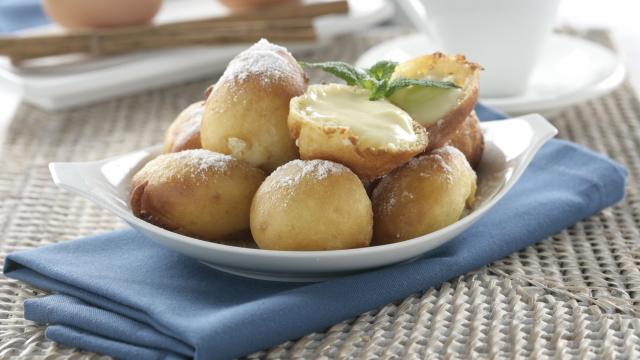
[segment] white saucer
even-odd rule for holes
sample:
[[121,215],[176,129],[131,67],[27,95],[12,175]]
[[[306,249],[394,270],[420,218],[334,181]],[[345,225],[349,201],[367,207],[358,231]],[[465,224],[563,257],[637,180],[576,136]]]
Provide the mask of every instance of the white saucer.
[[[486,105],[511,113],[524,113],[545,111],[555,109],[604,95],[620,85],[625,77],[625,68],[621,57],[604,47],[576,37],[554,33],[548,41],[537,68],[532,76],[529,87],[526,93],[518,96],[501,98],[485,98],[480,94],[482,102]],[[437,50],[432,41],[422,34],[414,34],[393,39],[380,44],[370,49],[359,58],[356,65],[366,68],[381,59],[401,61]]]

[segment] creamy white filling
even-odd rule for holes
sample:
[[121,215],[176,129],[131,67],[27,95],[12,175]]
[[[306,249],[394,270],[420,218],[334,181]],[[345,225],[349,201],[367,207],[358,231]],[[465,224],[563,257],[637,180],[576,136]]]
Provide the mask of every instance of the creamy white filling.
[[376,148],[389,147],[395,147],[403,143],[416,142],[416,135],[413,129],[412,119],[405,111],[385,100],[370,101],[368,91],[350,86],[338,84],[328,84],[326,85],[313,85],[309,87],[301,104],[301,110],[308,119],[321,124],[348,129],[351,135],[357,136],[358,144],[363,146]]

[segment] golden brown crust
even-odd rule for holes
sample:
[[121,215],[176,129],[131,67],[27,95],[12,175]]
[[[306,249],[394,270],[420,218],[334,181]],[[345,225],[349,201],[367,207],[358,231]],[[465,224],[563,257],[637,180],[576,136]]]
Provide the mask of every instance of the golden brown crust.
[[328,160],[341,163],[347,166],[363,180],[373,180],[388,173],[397,167],[407,162],[417,154],[421,153],[426,148],[427,142],[426,130],[418,124],[414,124],[414,130],[419,140],[413,146],[403,149],[385,149],[361,148],[357,146],[353,137],[342,131],[328,130],[313,126],[303,127],[298,131],[297,142],[300,146],[300,158],[305,160],[318,159]]
[[[409,78],[423,78],[428,75],[436,72],[453,76],[451,80],[459,86],[466,86],[465,82],[470,79],[469,75],[477,76],[478,71],[482,70],[482,66],[476,63],[469,61],[465,56],[460,54],[452,55],[448,55],[441,52],[434,52],[434,53],[416,57],[399,64],[396,68],[392,78],[404,77]],[[416,74],[414,76],[406,76],[410,73]],[[411,69],[416,66],[419,66],[419,69]]]
[[420,118],[420,114],[410,112],[415,121],[426,126],[429,137],[428,151],[441,147],[446,144],[473,110],[478,98],[479,88],[479,73],[482,68],[477,64],[469,61],[462,55],[449,56],[440,52],[413,58],[397,66],[392,78],[412,78],[416,79],[431,78],[435,80],[444,80],[453,82],[462,89],[462,98],[448,111],[438,119],[431,123]]
[[458,129],[473,110],[477,101],[478,93],[477,80],[476,83],[460,103],[460,104],[449,112],[441,119],[431,126],[426,128],[429,135],[429,144],[426,150],[427,151],[441,147],[447,143],[454,135]]
[[348,249],[368,246],[371,240],[373,221],[371,203],[361,182],[355,174],[343,165],[325,160],[295,160],[278,168],[262,184],[253,199],[250,218],[252,235],[261,249],[310,251]]
[[266,176],[261,170],[239,160],[220,154],[199,149],[161,155],[148,163],[132,178],[131,187],[130,205],[134,215],[146,221],[171,231],[205,240],[216,240],[225,239],[248,228],[250,203],[255,192]]
[[424,127],[415,122],[411,123],[417,139],[413,142],[408,142],[396,147],[375,148],[359,146],[358,138],[347,128],[324,123],[320,124],[312,119],[308,119],[300,109],[297,100],[292,99],[288,122],[291,135],[296,141],[300,154],[300,158],[305,160],[318,159],[329,160],[346,165],[364,181],[369,181],[380,177],[407,162],[416,155],[424,151],[429,141]]
[[476,169],[481,161],[484,149],[484,137],[480,123],[474,110],[465,120],[447,144],[458,148],[465,156],[473,169]]
[[412,239],[440,229],[458,220],[466,207],[473,202],[476,189],[476,176],[461,151],[449,146],[434,150],[431,154],[418,157],[383,178],[376,187],[373,193],[372,200],[374,215],[374,226],[373,245],[387,244]]
[[[231,155],[269,172],[281,165],[298,157],[297,149],[287,127],[287,119],[289,111],[289,101],[292,97],[300,95],[306,90],[308,79],[293,57],[285,50],[255,50],[251,48],[231,62],[225,73],[211,91],[205,105],[201,129],[201,139],[203,147],[209,150]],[[265,62],[256,69],[249,68],[255,62]]]
[[158,194],[162,194],[165,190],[157,190],[155,186],[148,187],[149,181],[145,179],[135,179],[131,185],[132,189],[131,194],[130,204],[132,211],[135,216],[155,225],[174,232],[186,234],[189,234],[189,232],[182,230],[167,217],[163,212],[163,207],[156,205]]
[[200,131],[202,116],[204,108],[204,101],[200,101],[190,105],[182,111],[169,127],[165,133],[164,148],[164,153],[177,152],[189,149],[197,149],[202,148],[201,142]]
[[146,221],[147,216],[144,212],[146,207],[143,203],[143,199],[144,191],[148,182],[147,180],[137,179],[134,177],[131,184],[132,191],[130,197],[130,206],[134,215],[139,218],[145,219]]

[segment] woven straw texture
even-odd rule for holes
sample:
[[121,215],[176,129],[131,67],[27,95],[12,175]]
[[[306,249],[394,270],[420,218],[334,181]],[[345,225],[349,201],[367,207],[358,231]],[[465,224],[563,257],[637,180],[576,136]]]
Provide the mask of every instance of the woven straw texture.
[[[637,185],[640,178],[640,104],[628,84],[608,96],[566,109],[549,117],[560,130],[560,137],[574,141],[606,154],[625,165],[631,173],[626,199],[619,204],[587,219],[556,235],[493,264],[392,304],[335,325],[323,333],[314,333],[250,356],[257,358],[409,358],[566,358],[607,359],[640,358],[640,196]],[[2,258],[9,252],[41,246],[123,226],[118,219],[79,197],[57,189],[51,181],[47,167],[49,161],[86,161],[127,152],[159,142],[165,128],[181,109],[200,98],[211,79],[148,92],[60,113],[46,113],[25,105],[20,107],[8,127],[0,152],[0,254]],[[97,359],[106,357],[58,345],[45,339],[42,327],[23,319],[23,301],[44,292],[0,276],[0,358]],[[386,30],[341,38],[330,48],[301,56],[308,60],[342,59],[352,61],[369,46],[398,33]],[[606,43],[606,35],[599,31],[583,34]]]

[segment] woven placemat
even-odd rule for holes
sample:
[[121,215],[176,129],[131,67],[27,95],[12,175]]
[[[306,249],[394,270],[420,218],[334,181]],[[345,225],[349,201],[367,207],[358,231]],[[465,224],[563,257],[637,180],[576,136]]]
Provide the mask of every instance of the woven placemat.
[[[624,201],[556,235],[493,264],[440,285],[334,326],[323,333],[315,333],[250,356],[254,358],[398,358],[421,359],[431,357],[459,359],[476,358],[640,358],[640,196],[637,185],[640,174],[640,105],[630,86],[626,84],[608,96],[563,110],[549,117],[559,129],[561,138],[569,139],[606,154],[625,165],[630,171],[628,193]],[[47,167],[49,161],[81,161],[98,159],[158,143],[167,125],[182,108],[200,98],[210,80],[170,87],[60,113],[46,113],[25,105],[18,109],[2,142],[0,157],[0,257],[13,251],[45,245],[124,226],[118,219],[81,198],[58,189],[52,183]],[[42,296],[43,292],[0,275],[0,358],[95,359],[106,357],[58,345],[45,339],[42,327],[23,319],[23,302],[27,297]],[[342,59],[352,61],[369,46],[397,34],[397,30],[380,30],[341,38],[328,48],[301,57],[310,60]],[[606,44],[607,38],[602,31],[583,34]]]

